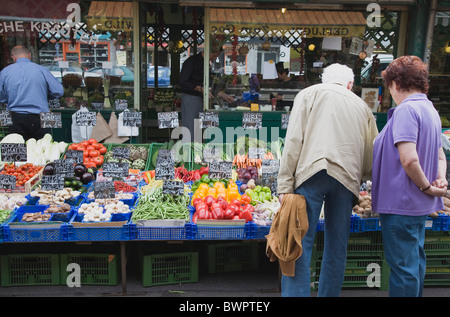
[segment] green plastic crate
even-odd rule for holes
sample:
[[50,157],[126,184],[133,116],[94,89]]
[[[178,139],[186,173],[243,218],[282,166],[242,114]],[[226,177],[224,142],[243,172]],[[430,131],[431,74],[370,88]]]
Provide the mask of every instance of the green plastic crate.
[[[380,257],[372,257],[365,256],[359,257],[347,258],[343,286],[343,288],[363,288],[386,289],[389,276],[389,269],[385,260]],[[320,256],[316,261],[312,261],[312,267],[313,271],[312,276],[312,289],[317,291],[322,263],[322,259]],[[380,278],[378,288],[377,286],[371,287],[368,283],[368,279],[373,281],[371,275],[375,271],[368,266],[372,264],[378,265],[380,270]]]
[[149,286],[173,284],[194,282],[198,282],[198,252],[186,252],[182,253],[172,253],[162,254],[144,255],[143,258],[142,274],[143,286]]
[[234,243],[230,243],[208,244],[208,273],[214,273],[241,271],[256,270],[258,267],[258,257],[259,251],[257,242],[238,242]]
[[450,254],[450,235],[448,231],[427,231],[425,236],[424,249],[427,256],[436,255],[446,255]]
[[60,285],[59,258],[59,254],[16,254],[12,255],[1,255],[1,286],[18,286],[41,285]]
[[[382,237],[381,232],[377,231],[368,231],[370,232],[350,233],[348,242],[347,251],[347,256],[370,256],[378,256],[383,257],[383,250]],[[319,256],[323,254],[324,242],[324,231],[319,231],[316,235],[316,250]]]
[[89,285],[117,285],[119,277],[119,264],[118,256],[113,254],[86,254],[60,254],[61,285],[67,285],[67,278],[73,273],[77,273],[74,271],[67,271],[68,265],[72,263],[78,264],[80,267],[80,278],[79,280],[80,284]]
[[446,286],[450,285],[450,255],[444,256],[427,256],[425,277],[424,281],[424,285]]

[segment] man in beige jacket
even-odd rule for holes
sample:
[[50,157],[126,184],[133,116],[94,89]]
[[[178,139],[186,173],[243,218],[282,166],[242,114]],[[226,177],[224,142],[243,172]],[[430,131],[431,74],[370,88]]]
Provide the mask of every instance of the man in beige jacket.
[[318,296],[339,296],[342,286],[345,272],[347,249],[353,203],[353,198],[358,197],[361,181],[371,177],[373,142],[378,132],[373,114],[363,100],[351,91],[354,79],[353,71],[345,65],[333,64],[325,69],[322,75],[322,83],[304,89],[295,98],[289,121],[283,153],[280,164],[277,189],[281,200],[284,193],[294,193],[302,195],[306,198],[309,227],[307,234],[302,240],[303,252],[295,265],[295,276],[282,276],[282,296],[310,296],[310,272],[311,255],[319,217],[323,206],[325,222],[324,232],[324,249],[318,287]]

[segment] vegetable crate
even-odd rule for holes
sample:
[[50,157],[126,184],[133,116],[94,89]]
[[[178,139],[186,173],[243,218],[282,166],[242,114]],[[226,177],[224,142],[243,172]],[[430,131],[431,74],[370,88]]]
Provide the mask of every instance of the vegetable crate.
[[[183,240],[187,239],[187,235],[186,224],[173,223],[173,225],[165,225],[163,220],[155,220],[155,222],[161,222],[161,224],[156,223],[155,225],[147,225],[146,222],[150,223],[153,221],[143,221],[141,226],[141,220],[138,220],[136,226],[136,239],[145,240]],[[168,223],[172,220],[167,220]],[[177,222],[174,219],[173,222]]]
[[[119,147],[132,147],[136,148],[137,147],[141,147],[146,150],[146,156],[145,163],[142,169],[140,169],[141,171],[145,170],[148,165],[148,163],[151,158],[150,156],[151,144],[124,144],[126,143],[121,144],[111,143],[112,144],[108,144],[108,151],[112,152],[114,148]],[[137,169],[132,163],[136,161],[137,160],[132,160],[136,157],[132,156],[130,159],[131,162],[129,166],[130,169]],[[109,161],[104,161],[107,162]]]
[[[369,232],[365,233],[350,233],[347,250],[347,256],[356,256],[360,257],[369,256],[377,256],[382,257],[384,253],[382,241],[381,232]],[[315,249],[319,257],[323,254],[324,244],[324,233],[319,231],[316,235],[316,247]]]
[[14,286],[37,285],[60,285],[59,258],[59,254],[16,254],[12,255],[1,255],[1,286]]
[[426,269],[424,283],[427,286],[431,285],[436,286],[446,286],[450,285],[450,255],[434,256],[428,256],[427,254]]
[[257,242],[251,242],[231,243],[227,243],[209,244],[207,252],[208,256],[208,273],[216,273],[240,271],[256,270],[258,267],[258,261],[259,247]]
[[[384,290],[388,288],[389,268],[386,262],[380,257],[347,257],[344,279],[343,284],[343,288],[349,287],[360,288],[374,288]],[[311,283],[313,290],[317,290],[318,286],[322,263],[322,259],[320,256],[317,260],[311,263],[313,272],[312,275],[312,283]]]
[[142,274],[143,286],[151,286],[173,284],[194,282],[198,282],[198,252],[186,252],[182,253],[171,253],[163,254],[143,255],[143,261]]
[[75,214],[67,226],[67,241],[110,241],[131,240],[136,238],[136,225],[130,222],[131,213],[125,214],[112,214],[111,221],[93,222],[82,222]]
[[[86,285],[118,285],[119,269],[119,264],[118,256],[113,254],[60,254],[60,262],[61,284],[66,286],[67,280],[72,278],[72,270],[68,269],[68,265],[73,263],[79,265],[80,268],[79,283]],[[75,282],[77,277],[75,277]]]
[[50,206],[46,205],[38,205],[34,206],[30,205],[25,205],[18,208],[10,218],[3,226],[4,241],[9,242],[46,242],[67,241],[67,224],[71,217],[75,212],[73,207],[70,212],[64,213],[58,213],[52,214],[51,218],[47,221],[31,222],[21,221],[22,218],[25,213],[42,213]]
[[450,255],[450,232],[439,231],[441,232],[426,231],[425,238],[424,246],[425,252],[427,256],[435,256]]
[[254,238],[255,230],[252,230],[253,228],[249,222],[243,225],[234,225],[219,226],[221,225],[213,226],[208,226],[198,225],[194,223],[188,223],[186,226],[187,230],[187,234],[189,239],[209,240],[217,240],[250,239]]

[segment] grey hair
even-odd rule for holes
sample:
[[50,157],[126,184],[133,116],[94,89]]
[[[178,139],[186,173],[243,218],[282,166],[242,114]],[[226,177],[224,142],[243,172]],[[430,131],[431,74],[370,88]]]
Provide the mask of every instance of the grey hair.
[[13,47],[13,49],[11,51],[11,55],[17,57],[21,56],[25,56],[29,54],[30,54],[30,52],[27,47],[20,45]]
[[322,83],[335,83],[340,84],[346,87],[349,83],[354,81],[354,74],[352,69],[345,65],[335,63],[325,68],[322,74]]

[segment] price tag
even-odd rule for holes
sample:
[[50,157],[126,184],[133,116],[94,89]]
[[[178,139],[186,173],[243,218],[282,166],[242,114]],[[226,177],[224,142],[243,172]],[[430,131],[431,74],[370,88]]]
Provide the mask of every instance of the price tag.
[[44,175],[42,176],[41,185],[41,189],[44,190],[62,190],[64,187],[64,176],[62,175]]
[[3,126],[10,126],[13,124],[11,114],[9,110],[1,110],[0,113],[0,125]]
[[124,111],[123,114],[123,125],[125,126],[134,127],[138,127],[142,125],[142,112],[138,112],[136,111],[132,112],[128,111]]
[[209,163],[209,166],[208,175],[210,179],[230,179],[232,176],[232,162],[224,161],[220,161],[222,162],[213,162]]
[[290,114],[282,114],[281,119],[281,129],[287,129],[288,127],[289,120],[290,116]]
[[74,176],[74,170],[73,172],[74,166],[74,161],[71,159],[65,159],[63,160],[55,160],[54,162],[55,174],[61,175],[65,176],[70,177]]
[[123,111],[127,109],[128,107],[128,101],[125,99],[117,99],[119,100],[115,100],[115,110],[118,111]]
[[57,99],[48,100],[48,105],[49,109],[57,109],[61,108],[60,100],[59,98],[55,98]]
[[95,181],[94,184],[94,198],[97,199],[104,199],[115,198],[115,191],[114,182],[112,181]]
[[199,117],[201,121],[201,126],[202,128],[219,127],[219,114],[216,112],[200,112]]
[[96,114],[95,112],[83,111],[80,110],[76,112],[76,120],[75,124],[78,126],[95,126],[96,124]]
[[260,129],[262,126],[262,113],[256,112],[245,112],[243,113],[242,122],[242,127],[245,129]]
[[179,123],[178,112],[159,112],[158,115],[158,125],[159,129],[170,128],[175,128],[179,126]]
[[163,194],[169,194],[179,196],[184,194],[184,184],[182,181],[170,180],[164,180],[163,183]]
[[118,159],[129,159],[130,155],[130,148],[126,147],[115,147],[113,148],[112,149],[112,154],[113,158]]
[[221,161],[221,150],[216,147],[205,147],[203,150],[203,162],[207,162],[206,163]]
[[2,143],[1,146],[1,160],[4,162],[26,162],[27,160],[27,154],[26,145],[21,143]]
[[14,190],[16,187],[16,176],[12,175],[6,175],[0,174],[0,187],[1,189],[10,190]]
[[118,178],[124,177],[128,177],[129,171],[129,163],[113,162],[103,163],[103,175],[106,177],[120,177]]
[[175,177],[175,166],[174,155],[173,151],[169,150],[165,149],[167,150],[160,150],[158,151],[156,167],[155,168],[155,179],[160,180],[173,180]]
[[91,102],[91,107],[96,110],[102,110],[104,107],[104,103],[102,102]]
[[61,112],[44,112],[40,114],[40,120],[41,128],[62,128]]
[[263,159],[266,152],[266,150],[265,148],[261,148],[249,147],[248,150],[248,158],[251,159]]
[[268,186],[271,189],[272,193],[276,195],[277,191],[277,179],[279,170],[279,166],[280,164],[278,159],[273,159],[269,160],[262,160],[262,182],[264,186]]
[[71,160],[75,163],[83,163],[83,151],[75,150],[67,150],[65,157],[67,160]]

